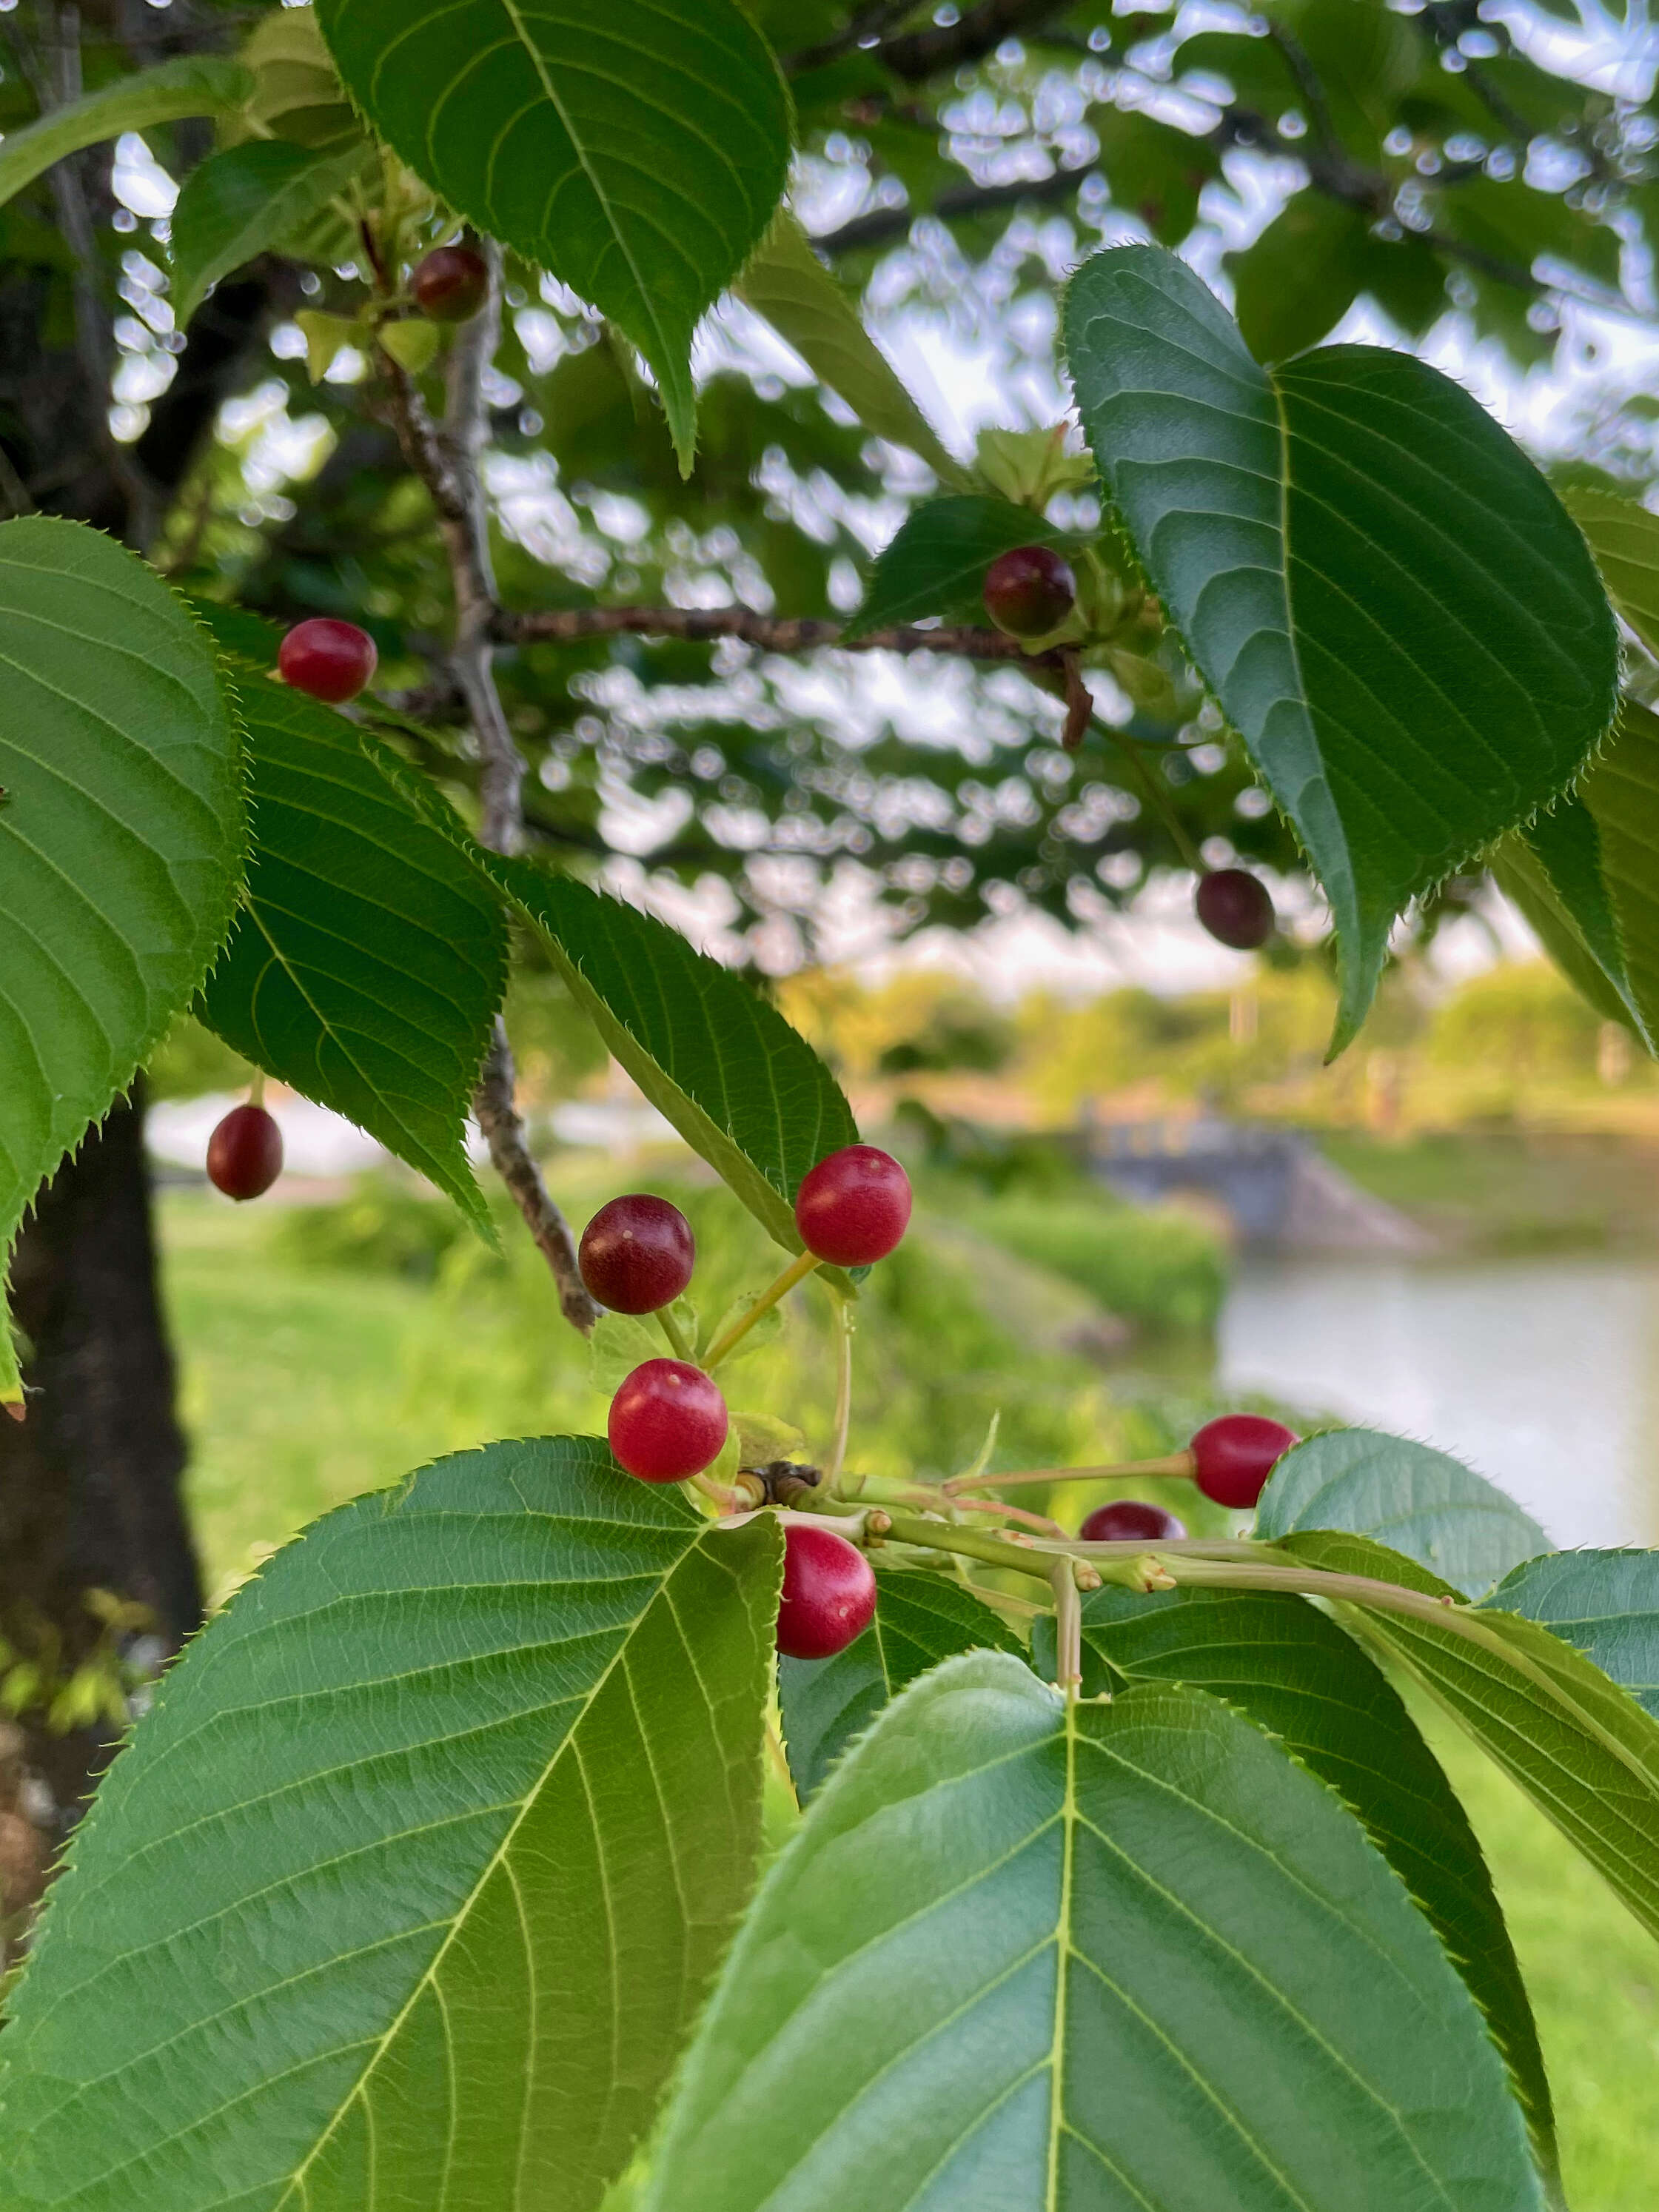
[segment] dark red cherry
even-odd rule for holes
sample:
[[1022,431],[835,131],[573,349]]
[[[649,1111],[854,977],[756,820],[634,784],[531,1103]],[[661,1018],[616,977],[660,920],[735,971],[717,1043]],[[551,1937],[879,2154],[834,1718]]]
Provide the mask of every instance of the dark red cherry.
[[889,1255],[902,1239],[909,1221],[913,1200],[909,1180],[900,1163],[881,1149],[860,1144],[842,1148],[818,1163],[803,1179],[794,1206],[796,1224],[807,1249],[820,1259],[840,1267],[866,1266]]
[[1260,879],[1244,869],[1229,868],[1210,871],[1200,878],[1195,892],[1195,910],[1200,924],[1213,939],[1234,949],[1243,951],[1259,949],[1273,933],[1276,920],[1270,894]]
[[783,1655],[799,1659],[823,1659],[842,1651],[867,1627],[874,1613],[878,1586],[866,1557],[830,1527],[791,1522],[785,1528],[785,1558],[777,1632],[777,1647]]
[[684,1480],[709,1467],[725,1445],[728,1427],[727,1407],[719,1387],[703,1370],[687,1363],[665,1358],[646,1361],[626,1376],[612,1400],[608,1419],[608,1437],[614,1457],[628,1472],[647,1482],[672,1482]]
[[278,652],[278,670],[284,681],[295,689],[330,704],[341,704],[356,696],[372,679],[377,665],[377,651],[373,641],[359,626],[334,618],[313,617],[297,624],[285,635]]
[[1024,639],[1044,635],[1056,628],[1070,615],[1075,602],[1075,578],[1068,563],[1052,548],[1030,544],[1005,552],[990,563],[982,592],[986,611],[995,625],[1007,634]]
[[474,249],[459,244],[436,247],[425,255],[412,274],[410,290],[417,307],[431,319],[443,323],[459,323],[471,319],[484,303],[489,289],[489,270],[482,256]]
[[264,1106],[246,1103],[232,1109],[216,1127],[209,1139],[206,1164],[209,1178],[221,1192],[235,1200],[245,1201],[261,1196],[277,1179],[283,1164],[283,1147],[280,1127]]
[[695,1241],[690,1224],[680,1210],[665,1199],[645,1194],[629,1194],[612,1200],[595,1214],[582,1235],[578,1261],[584,1283],[595,1301],[615,1311],[633,1316],[651,1312],[671,1304],[688,1287],[695,1264]]
[[1220,1416],[1199,1430],[1189,1444],[1197,1486],[1204,1494],[1222,1505],[1240,1510],[1255,1505],[1278,1460],[1301,1439],[1289,1427],[1267,1417],[1249,1413],[1235,1413]]
[[1127,1499],[1111,1502],[1092,1511],[1084,1521],[1079,1534],[1085,1541],[1177,1541],[1187,1538],[1187,1528],[1178,1517],[1152,1503]]

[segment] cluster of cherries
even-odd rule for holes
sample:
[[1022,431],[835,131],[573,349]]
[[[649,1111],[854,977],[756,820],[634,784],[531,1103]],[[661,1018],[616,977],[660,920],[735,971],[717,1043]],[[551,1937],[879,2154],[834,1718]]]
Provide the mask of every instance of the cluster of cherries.
[[[994,559],[987,570],[983,591],[984,605],[993,623],[1007,635],[1025,641],[1047,636],[1068,618],[1076,603],[1076,580],[1070,565],[1051,547],[1035,544],[1013,548]],[[1260,879],[1244,868],[1230,867],[1207,870],[1200,876],[1195,896],[1196,919],[1212,938],[1233,949],[1247,951],[1261,948],[1273,934],[1276,919],[1270,895]]]
[[[681,1481],[704,1471],[720,1456],[730,1422],[725,1398],[709,1372],[687,1360],[667,1357],[647,1360],[629,1372],[613,1395],[606,1428],[611,1452],[626,1472],[651,1483]],[[824,1158],[803,1178],[795,1203],[796,1226],[807,1251],[817,1261],[843,1267],[871,1265],[893,1251],[905,1233],[913,1206],[910,1185],[902,1164],[878,1147],[854,1144]],[[684,1214],[668,1200],[642,1193],[613,1199],[592,1218],[580,1241],[578,1262],[591,1296],[612,1311],[637,1316],[668,1308],[688,1287],[696,1262],[695,1237]],[[785,1524],[785,1564],[777,1634],[779,1650],[797,1658],[824,1658],[843,1650],[868,1626],[876,1605],[876,1578],[865,1555],[828,1526],[790,1521]]]

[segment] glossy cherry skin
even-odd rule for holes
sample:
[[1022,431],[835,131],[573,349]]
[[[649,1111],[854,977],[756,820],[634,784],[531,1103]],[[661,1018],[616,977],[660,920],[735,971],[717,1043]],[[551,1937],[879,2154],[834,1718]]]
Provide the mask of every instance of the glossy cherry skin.
[[270,1112],[261,1105],[245,1103],[232,1109],[216,1127],[209,1140],[206,1165],[209,1178],[222,1193],[240,1202],[257,1198],[270,1188],[280,1175],[283,1162],[283,1147],[280,1127]]
[[1070,615],[1075,602],[1075,578],[1068,563],[1049,546],[1030,545],[1012,549],[994,559],[988,569],[982,594],[986,611],[996,627],[1018,638],[1040,637],[1053,630]]
[[645,1194],[628,1194],[611,1200],[590,1220],[579,1244],[579,1264],[584,1284],[597,1303],[618,1313],[641,1316],[672,1304],[688,1286],[695,1263],[695,1241],[690,1225],[680,1210],[665,1199]]
[[360,694],[374,675],[378,655],[374,641],[359,626],[333,618],[313,617],[298,623],[285,635],[278,652],[278,670],[284,681],[295,689],[330,704],[342,704]]
[[1200,924],[1212,938],[1235,950],[1248,951],[1260,948],[1273,933],[1276,920],[1270,894],[1259,878],[1243,868],[1227,868],[1208,872],[1200,878],[1195,893],[1195,910]]
[[646,1361],[626,1376],[612,1400],[608,1419],[608,1437],[614,1457],[629,1473],[648,1483],[683,1480],[709,1466],[725,1445],[728,1427],[727,1407],[719,1387],[704,1371],[687,1363],[665,1358]]
[[465,246],[453,245],[434,248],[425,256],[413,271],[410,286],[412,296],[421,311],[430,319],[443,323],[459,323],[471,319],[483,304],[489,291],[488,268],[481,254]]
[[779,1652],[797,1659],[823,1659],[843,1650],[868,1626],[875,1610],[878,1585],[866,1555],[830,1528],[793,1522],[786,1527],[782,1593],[776,1629]]
[[1193,1437],[1189,1444],[1198,1487],[1206,1497],[1224,1506],[1239,1510],[1255,1505],[1278,1459],[1301,1439],[1285,1425],[1261,1415],[1232,1413],[1209,1422]]
[[819,1162],[803,1180],[794,1205],[796,1224],[806,1249],[818,1258],[842,1267],[868,1265],[888,1255],[902,1240],[909,1222],[914,1200],[908,1177],[900,1163],[881,1149],[861,1144],[845,1147]]
[[1188,1532],[1179,1518],[1152,1503],[1126,1499],[1111,1502],[1090,1513],[1080,1526],[1079,1535],[1085,1541],[1178,1541],[1185,1539]]

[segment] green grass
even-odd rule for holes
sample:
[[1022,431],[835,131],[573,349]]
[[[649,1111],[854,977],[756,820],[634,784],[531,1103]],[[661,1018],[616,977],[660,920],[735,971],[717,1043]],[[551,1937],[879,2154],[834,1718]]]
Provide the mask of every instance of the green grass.
[[1322,1133],[1319,1145],[1330,1160],[1369,1191],[1412,1215],[1453,1245],[1495,1254],[1637,1245],[1650,1249],[1659,1241],[1653,1146],[1612,1135],[1510,1131],[1432,1133],[1392,1143],[1345,1131]]
[[[538,1262],[492,1261],[470,1243],[451,1247],[428,1283],[380,1266],[343,1266],[353,1249],[337,1218],[307,1228],[174,1195],[163,1206],[167,1278],[193,1449],[189,1495],[212,1589],[222,1594],[316,1513],[443,1452],[500,1436],[602,1426],[604,1401],[587,1384],[583,1350],[561,1322]],[[1482,1836],[1532,1990],[1558,2101],[1573,2212],[1651,2212],[1659,2130],[1659,1950],[1528,1804],[1443,1723],[1425,1721]],[[992,1407],[1003,1408],[1003,1466],[1036,1457],[1166,1449],[1155,1416],[1114,1409],[1086,1364],[1041,1344],[1073,1309],[1052,1278],[987,1267],[973,1233],[926,1221],[903,1265],[879,1270],[862,1328],[860,1449],[885,1470],[948,1468],[971,1454]],[[790,1412],[814,1437],[829,1417],[828,1363],[811,1300],[798,1296],[790,1339],[732,1370],[739,1401]],[[702,1249],[698,1279],[717,1304],[766,1265],[765,1239],[748,1233],[723,1196],[650,1177],[693,1206]],[[408,1251],[409,1238],[393,1236],[383,1256]],[[335,1264],[306,1259],[312,1240]]]

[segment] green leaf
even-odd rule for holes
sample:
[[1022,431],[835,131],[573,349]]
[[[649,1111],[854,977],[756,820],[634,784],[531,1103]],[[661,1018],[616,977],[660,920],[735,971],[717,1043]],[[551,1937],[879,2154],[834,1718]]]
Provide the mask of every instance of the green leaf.
[[1348,345],[1310,354],[1270,373],[1256,363],[1220,305],[1190,267],[1156,248],[1127,246],[1097,253],[1072,279],[1063,316],[1070,372],[1099,470],[1164,608],[1305,849],[1330,901],[1338,935],[1342,995],[1333,1048],[1350,1042],[1371,1001],[1393,921],[1406,903],[1566,787],[1609,724],[1617,692],[1617,639],[1610,612],[1579,532],[1532,464],[1461,387],[1412,356]]
[[1584,533],[1615,610],[1651,652],[1659,653],[1659,518],[1634,501],[1608,493],[1574,489],[1563,493],[1565,505]]
[[343,154],[320,155],[286,140],[253,140],[212,155],[191,173],[179,195],[169,227],[174,312],[179,328],[185,328],[211,285],[267,249],[283,249],[317,218],[363,168],[367,149],[358,147]]
[[1320,1434],[1295,1447],[1279,1462],[1260,1500],[1254,1534],[1269,1541],[1299,1529],[1341,1530],[1371,1536],[1428,1567],[1468,1597],[1479,1597],[1518,1564],[1551,1548],[1544,1530],[1504,1492],[1452,1456],[1419,1443],[1364,1428],[1351,1428]]
[[188,118],[230,116],[248,100],[255,88],[252,73],[239,62],[210,56],[179,58],[116,79],[21,130],[7,133],[0,148],[0,204],[9,199],[60,159],[128,131],[141,131],[152,125]]
[[996,497],[965,494],[929,500],[915,507],[876,561],[864,601],[849,626],[849,635],[932,617],[987,624],[982,594],[986,568],[1000,554],[1018,546],[1042,543],[1069,553],[1079,550],[1085,541],[1054,528],[1030,509]]
[[789,155],[789,100],[774,57],[737,0],[611,0],[601,9],[557,0],[529,11],[513,0],[319,0],[318,18],[343,82],[375,130],[458,212],[567,283],[625,331],[654,369],[682,467],[689,470],[695,440],[695,394],[688,358],[693,329],[761,239],[782,195]]
[[1139,110],[1124,111],[1105,104],[1092,110],[1090,118],[1100,142],[1100,161],[1115,205],[1138,216],[1164,246],[1176,246],[1189,234],[1197,218],[1200,195],[1205,185],[1221,174],[1218,156],[1211,143]]
[[1340,321],[1365,284],[1370,255],[1370,226],[1362,212],[1311,189],[1297,193],[1248,250],[1224,257],[1235,284],[1235,313],[1241,334],[1259,362],[1284,361],[1316,343]]
[[945,449],[908,391],[868,333],[852,296],[820,260],[793,214],[783,209],[733,287],[737,295],[765,320],[874,434],[914,452],[946,483],[960,482],[965,473]]
[[[1107,1586],[1084,1601],[1084,1694],[1114,1693],[1133,1681],[1176,1681],[1218,1697],[1273,1736],[1344,1802],[1430,1921],[1486,2018],[1527,2115],[1534,2152],[1553,2188],[1559,2180],[1551,2095],[1528,1995],[1480,1847],[1460,1802],[1399,1696],[1356,1641],[1303,1597],[1268,1592],[1183,1590],[1150,1599]],[[1032,1639],[1039,1665],[1052,1680],[1054,1638],[1051,1615],[1035,1622]]]
[[1573,1647],[1637,1699],[1645,1711],[1659,1720],[1659,1554],[1646,1551],[1592,1550],[1548,1554],[1517,1567],[1492,1593],[1486,1604],[1542,1625]]
[[677,1492],[623,1477],[597,1439],[546,1438],[460,1454],[330,1515],[280,1554],[190,1648],[106,1780],[60,1880],[0,2047],[6,2208],[348,2212],[395,2203],[405,2212],[588,2212],[631,2156],[750,1889],[759,1838],[762,1730],[778,1582],[776,1522],[716,1529]]
[[[1462,1615],[1482,1640],[1437,1621],[1368,1606],[1344,1609],[1344,1618],[1370,1647],[1402,1662],[1590,1862],[1649,1932],[1659,1936],[1659,1726],[1629,1694],[1550,1631],[1513,1613],[1470,1607]],[[1391,1582],[1443,1601],[1449,1586],[1417,1564],[1364,1537],[1308,1531],[1281,1540],[1280,1548],[1313,1567]]]
[[308,379],[314,383],[322,380],[342,349],[351,345],[367,345],[367,334],[361,321],[318,310],[300,309],[294,318],[306,341]]
[[1138,1686],[1109,1704],[1066,1704],[1006,1654],[951,1660],[895,1702],[832,1776],[761,1891],[692,2047],[647,2203],[663,2212],[1389,2212],[1431,2203],[1449,2212],[1522,2212],[1542,2203],[1519,2115],[1479,2011],[1398,1881],[1331,1794],[1257,1730],[1200,1692]]
[[[595,1390],[611,1395],[635,1368],[649,1359],[674,1356],[655,1312],[636,1316],[603,1310],[588,1339],[588,1373]],[[683,1297],[672,1302],[672,1316],[689,1341],[696,1342],[696,1311]]]
[[448,1194],[487,1238],[492,1235],[488,1211],[465,1158],[463,1133],[472,1091],[506,986],[508,937],[501,903],[449,837],[411,806],[380,763],[385,750],[340,716],[284,687],[250,674],[241,686],[250,739],[255,837],[245,907],[201,999],[202,1018],[240,1054],[310,1099],[342,1113]]
[[878,1609],[871,1626],[842,1652],[827,1660],[811,1661],[780,1657],[778,1683],[786,1750],[799,1796],[804,1804],[815,1794],[842,1753],[896,1694],[941,1660],[979,1648],[1023,1656],[1018,1640],[994,1608],[959,1583],[933,1571],[896,1571],[878,1570]]
[[[28,517],[0,526],[0,1265],[36,1188],[112,1101],[199,984],[232,920],[246,840],[240,739],[210,639],[150,568],[101,534],[72,522]],[[0,1352],[0,1400],[13,1389],[9,1354]]]
[[413,374],[422,374],[431,365],[439,349],[441,334],[437,324],[419,316],[386,321],[380,325],[377,334],[379,345],[398,364]]
[[479,851],[478,862],[544,936],[562,977],[623,1067],[691,1146],[714,1168],[780,1245],[795,1254],[804,1249],[793,1218],[793,1197],[805,1175],[821,1158],[859,1139],[851,1109],[831,1073],[807,1042],[760,994],[653,917],[524,860],[507,860]]

